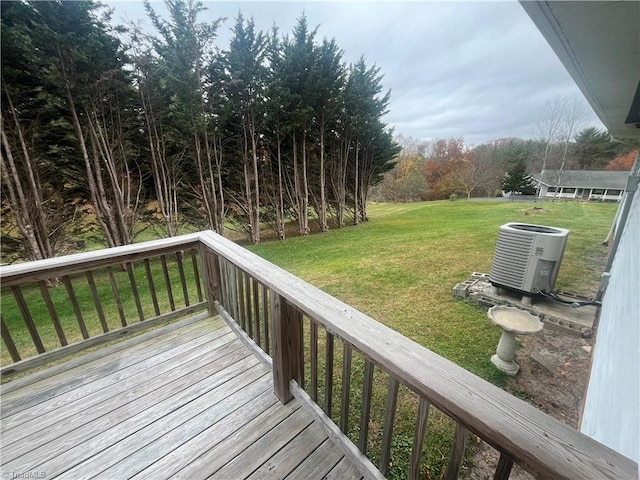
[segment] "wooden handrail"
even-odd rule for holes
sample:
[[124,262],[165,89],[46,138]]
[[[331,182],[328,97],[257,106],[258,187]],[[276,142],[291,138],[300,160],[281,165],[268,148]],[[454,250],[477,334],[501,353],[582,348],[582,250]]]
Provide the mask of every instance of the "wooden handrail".
[[196,233],[141,243],[75,254],[48,259],[5,266],[0,266],[0,283],[4,287],[53,278],[64,275],[68,275],[104,266],[128,262],[166,253],[171,253],[185,249],[198,247],[200,235]]
[[[336,336],[352,346],[372,362],[392,375],[461,425],[540,478],[575,479],[599,478],[622,479],[637,479],[637,466],[635,462],[538,410],[532,406],[458,366],[295,276],[213,232],[201,232],[200,240],[208,249],[237,266]],[[274,371],[283,367],[274,360]]]

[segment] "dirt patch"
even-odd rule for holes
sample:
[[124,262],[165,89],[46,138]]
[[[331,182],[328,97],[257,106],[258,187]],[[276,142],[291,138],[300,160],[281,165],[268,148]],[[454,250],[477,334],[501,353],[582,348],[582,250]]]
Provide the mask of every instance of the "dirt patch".
[[[519,336],[516,360],[521,368],[517,376],[507,381],[506,390],[560,421],[577,429],[583,399],[588,381],[591,351],[591,340],[546,327],[540,334],[531,336]],[[493,478],[499,457],[499,453],[483,441],[476,441],[471,459],[472,464],[468,478],[476,480]],[[515,465],[510,476],[511,480],[530,479],[534,477]],[[548,369],[532,357],[535,351],[539,353],[533,357],[540,358],[540,351],[553,360],[547,363]]]

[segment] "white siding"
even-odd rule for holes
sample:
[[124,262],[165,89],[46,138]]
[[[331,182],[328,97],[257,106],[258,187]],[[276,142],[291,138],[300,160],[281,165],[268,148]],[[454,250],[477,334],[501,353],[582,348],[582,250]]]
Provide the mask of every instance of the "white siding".
[[619,247],[612,266],[610,282],[604,298],[594,352],[593,364],[584,409],[581,431],[635,461],[640,463],[640,352],[640,191],[636,193]]

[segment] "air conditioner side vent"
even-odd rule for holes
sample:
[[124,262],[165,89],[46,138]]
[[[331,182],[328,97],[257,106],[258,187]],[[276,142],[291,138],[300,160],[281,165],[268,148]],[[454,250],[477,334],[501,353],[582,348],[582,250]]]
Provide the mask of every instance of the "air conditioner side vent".
[[508,285],[512,285],[516,288],[521,289],[524,287],[527,266],[533,247],[535,235],[525,234],[515,234],[512,232],[501,232],[498,239],[492,269],[490,275],[491,281],[499,284]]

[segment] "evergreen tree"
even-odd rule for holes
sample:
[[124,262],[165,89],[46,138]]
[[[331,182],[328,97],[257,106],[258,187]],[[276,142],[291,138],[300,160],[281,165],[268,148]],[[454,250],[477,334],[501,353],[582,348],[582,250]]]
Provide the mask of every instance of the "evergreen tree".
[[516,162],[506,174],[501,183],[502,188],[505,192],[514,193],[519,193],[527,195],[535,194],[535,187],[532,182],[530,176],[526,170],[526,165],[524,161],[521,160]]

